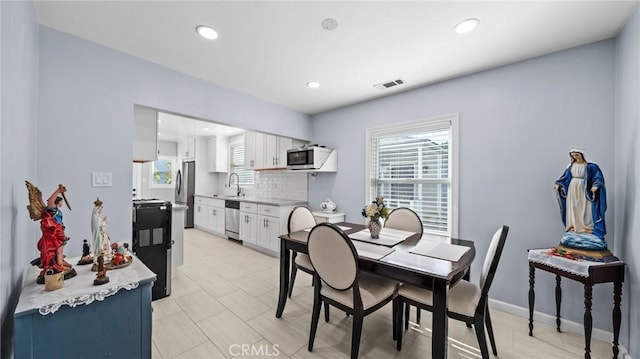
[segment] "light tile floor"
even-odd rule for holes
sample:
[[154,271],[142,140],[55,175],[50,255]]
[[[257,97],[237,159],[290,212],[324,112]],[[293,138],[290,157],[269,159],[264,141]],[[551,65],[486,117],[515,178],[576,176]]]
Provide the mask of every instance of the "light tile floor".
[[[282,318],[275,318],[279,278],[279,263],[278,259],[244,247],[238,242],[221,238],[195,229],[186,229],[184,241],[184,265],[178,268],[173,279],[171,296],[153,302],[153,359],[188,358],[348,358],[350,353],[351,320],[333,307],[330,323],[320,320],[313,352],[307,350],[313,295],[310,276],[303,272],[299,272],[292,298],[288,300]],[[551,359],[583,357],[584,336],[573,333],[557,333],[555,328],[536,322],[535,337],[528,337],[528,320],[496,310],[491,310],[499,358],[540,358]],[[360,350],[360,358],[431,358],[431,333],[427,327],[431,320],[429,312],[422,311],[422,327],[412,323],[410,329],[403,337],[403,350],[397,353],[392,337],[391,308],[391,304],[365,318]],[[449,358],[480,358],[475,333],[461,322],[449,320]],[[592,339],[592,358],[611,357],[611,344]]]

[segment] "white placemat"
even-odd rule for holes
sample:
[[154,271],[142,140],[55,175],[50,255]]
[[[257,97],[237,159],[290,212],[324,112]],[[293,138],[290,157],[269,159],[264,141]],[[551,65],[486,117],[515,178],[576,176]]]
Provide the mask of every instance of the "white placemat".
[[349,237],[354,240],[372,243],[374,244],[391,247],[405,240],[407,238],[400,237],[390,234],[381,232],[378,239],[373,239],[368,229],[365,229],[348,235]]
[[549,248],[545,249],[532,249],[528,251],[528,260],[532,262],[543,264],[584,277],[589,277],[589,267],[607,264],[605,263],[582,260],[574,260],[558,256],[548,254]]
[[[338,227],[344,231],[350,230],[353,227],[341,226],[336,226]],[[309,232],[314,228],[312,227],[310,228],[304,229],[304,231]]]
[[359,256],[374,259],[380,259],[391,253],[395,251],[395,249],[389,248],[387,247],[363,242],[353,241],[354,246],[356,249]]
[[466,252],[470,250],[470,247],[432,241],[422,241],[421,244],[410,250],[410,253],[417,254],[450,261],[457,262]]

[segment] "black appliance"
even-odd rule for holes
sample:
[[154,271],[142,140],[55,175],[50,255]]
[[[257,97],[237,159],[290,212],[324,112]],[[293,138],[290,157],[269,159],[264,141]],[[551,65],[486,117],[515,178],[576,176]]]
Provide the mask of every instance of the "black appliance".
[[172,241],[171,237],[172,205],[170,201],[155,199],[142,199],[133,201],[133,230],[132,247],[135,254],[157,277],[152,289],[152,300],[160,299],[171,294],[171,253]]
[[182,162],[182,169],[179,169],[176,176],[176,184],[175,203],[182,204],[188,206],[185,215],[185,228],[194,228],[194,203],[195,181],[195,161]]

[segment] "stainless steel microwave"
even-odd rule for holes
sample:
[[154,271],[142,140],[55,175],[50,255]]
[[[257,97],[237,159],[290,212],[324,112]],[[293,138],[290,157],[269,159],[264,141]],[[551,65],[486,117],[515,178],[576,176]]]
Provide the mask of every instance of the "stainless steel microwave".
[[297,149],[291,149],[287,151],[287,169],[292,170],[299,170],[320,169],[333,150],[323,147],[317,146],[311,146]]

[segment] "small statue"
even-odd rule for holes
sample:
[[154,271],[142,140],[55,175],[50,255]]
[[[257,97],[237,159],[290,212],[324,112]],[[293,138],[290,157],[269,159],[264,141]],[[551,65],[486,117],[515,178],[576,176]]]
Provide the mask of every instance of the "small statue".
[[84,265],[93,263],[93,257],[91,256],[90,249],[87,239],[83,239],[83,245],[82,256],[80,260],[79,260],[77,264],[80,265]]
[[69,239],[64,232],[65,227],[63,223],[63,217],[61,209],[63,200],[69,209],[71,208],[65,196],[66,189],[61,183],[58,187],[47,200],[47,204],[44,203],[41,191],[35,186],[26,180],[25,183],[28,191],[29,203],[27,207],[31,219],[35,221],[40,219],[40,227],[42,232],[42,236],[37,243],[37,247],[40,252],[40,257],[30,262],[34,265],[38,265],[42,269],[37,278],[37,284],[44,284],[44,277],[45,273],[53,274],[63,272],[64,279],[69,279],[76,276],[76,272],[72,265],[65,261],[63,252],[64,246]]
[[107,271],[104,264],[104,257],[103,255],[99,255],[97,259],[97,272],[96,277],[93,282],[94,285],[101,285],[105,284],[109,282],[109,278],[106,274]]
[[109,263],[111,260],[111,247],[108,235],[106,229],[106,217],[102,216],[103,203],[98,197],[94,203],[92,214],[91,226],[95,261],[101,255],[103,255],[105,263]]
[[117,242],[115,242],[111,244],[113,255],[112,262],[114,266],[118,266],[126,263],[126,258],[124,252],[124,247],[120,246]]
[[129,244],[125,242],[124,245],[123,243],[125,257],[128,262],[132,261],[133,257],[132,253],[129,250]]

